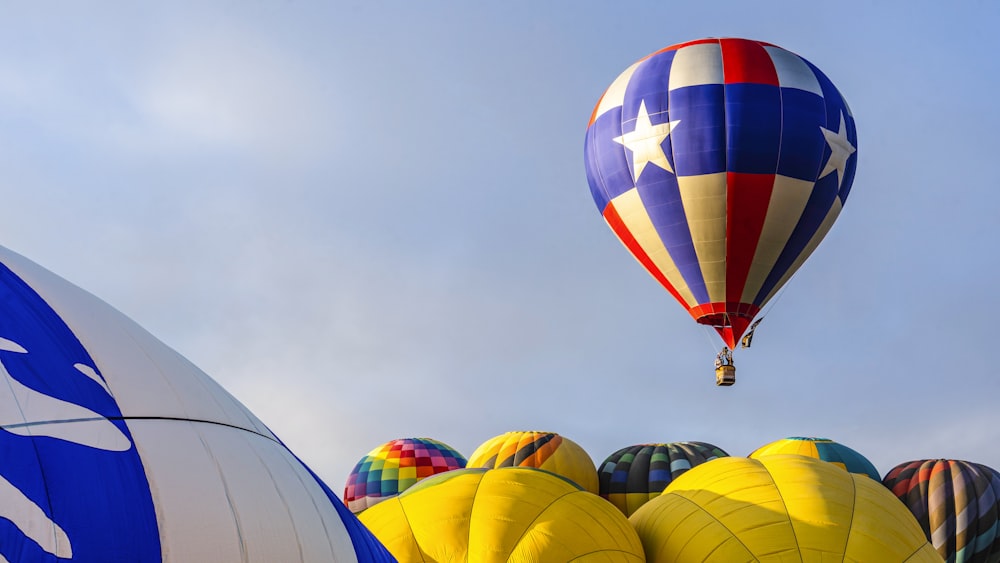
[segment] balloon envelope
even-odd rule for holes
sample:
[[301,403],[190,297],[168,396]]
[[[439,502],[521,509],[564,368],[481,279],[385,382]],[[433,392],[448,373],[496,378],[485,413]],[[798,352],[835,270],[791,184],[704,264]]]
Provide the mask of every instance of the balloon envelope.
[[879,483],[812,458],[795,455],[776,455],[757,460],[733,457],[718,458],[695,467],[673,481],[661,495],[642,506],[629,518],[641,536],[648,562],[757,561],[833,561],[926,562],[941,561],[908,511]]
[[628,517],[641,506],[661,493],[671,481],[696,465],[728,454],[717,447],[703,442],[678,442],[676,443],[642,444],[623,448],[608,456],[601,465],[599,472],[600,496],[607,499]]
[[564,563],[568,561],[614,563],[638,563],[643,561],[642,547],[635,531],[621,513],[603,499],[582,489],[568,480],[543,470],[520,467],[505,467],[498,469],[459,469],[423,480],[398,496],[370,508],[360,514],[360,519],[390,550],[400,561],[465,561],[481,563],[518,562]]
[[71,561],[80,562],[137,561],[391,561],[391,557],[320,479],[295,457],[253,414],[198,368],[107,304],[13,252],[0,247],[0,427],[0,561]]
[[857,138],[854,119],[846,102],[828,78],[810,62],[780,47],[757,41],[729,38],[699,40],[668,47],[633,64],[604,92],[591,117],[585,139],[585,163],[591,193],[606,222],[637,260],[678,300],[697,322],[715,327],[731,349],[753,319],[817,246],[841,211],[855,177]]
[[496,436],[480,445],[469,458],[467,467],[474,468],[531,467],[547,470],[569,479],[586,490],[595,494],[600,492],[596,467],[592,459],[583,448],[571,440],[553,432],[515,431]]
[[392,440],[376,448],[359,461],[349,475],[344,494],[344,500],[353,513],[358,513],[386,499],[397,495],[422,479],[442,472],[466,467],[466,458],[446,444],[429,438],[407,438]]
[[910,461],[898,465],[888,472],[883,482],[913,513],[927,537],[945,560],[956,563],[980,563],[1000,561],[1000,473],[985,465],[959,460],[936,459]]
[[762,446],[749,454],[750,458],[759,459],[769,455],[786,454],[792,454],[803,455],[829,462],[850,472],[866,475],[876,481],[881,481],[880,475],[874,465],[866,458],[856,451],[842,444],[826,438],[804,437],[791,437],[778,440]]

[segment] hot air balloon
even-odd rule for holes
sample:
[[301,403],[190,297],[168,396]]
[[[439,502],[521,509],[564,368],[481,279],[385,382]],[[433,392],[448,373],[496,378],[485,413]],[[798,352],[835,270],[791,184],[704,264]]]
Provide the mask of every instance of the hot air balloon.
[[[756,316],[822,240],[839,214],[851,188],[857,163],[857,137],[854,118],[842,95],[819,69],[798,55],[768,43],[735,38],[698,40],[667,47],[633,64],[606,89],[590,118],[585,141],[585,165],[592,196],[608,225],[637,260],[672,294],[698,323],[715,328],[729,350],[733,348]],[[717,373],[719,384],[732,384],[735,374],[731,362]]]
[[881,481],[880,475],[874,465],[866,458],[855,450],[827,438],[805,437],[791,437],[772,442],[760,447],[747,456],[754,459],[759,459],[769,455],[784,454],[791,454],[804,455],[832,463],[850,472],[866,475],[876,481]]
[[206,374],[109,305],[19,255],[0,247],[0,457],[0,561],[24,562],[193,561],[392,561],[391,556],[309,468],[296,458],[266,426]]
[[469,458],[467,468],[533,467],[547,470],[569,479],[591,493],[598,494],[599,490],[597,470],[592,459],[583,448],[571,440],[552,432],[516,431],[503,434],[486,441],[477,448]]
[[967,461],[943,459],[929,459],[901,463],[888,472],[882,481],[911,511],[939,554],[950,563],[992,563],[1000,561],[1000,473],[988,466]]
[[446,444],[429,438],[407,438],[392,440],[374,449],[358,462],[350,474],[344,492],[344,501],[353,513],[358,513],[386,499],[397,495],[422,479],[435,474],[466,467],[466,458]]
[[720,457],[729,456],[726,452],[713,445],[702,442],[677,442],[673,443],[643,444],[630,446],[618,450],[606,458],[600,466],[599,473],[600,496],[607,499],[627,516],[651,499],[659,495],[671,481],[696,465]]
[[647,561],[679,563],[714,561],[877,561],[881,563],[908,563],[941,561],[912,515],[879,483],[860,475],[852,474],[816,459],[797,455],[776,455],[757,460],[733,457],[718,458],[695,467],[672,482],[661,495],[642,506],[629,518],[642,540]]
[[359,518],[389,549],[400,561],[465,561],[481,563],[519,562],[562,563],[569,561],[638,563],[643,561],[642,547],[634,529],[619,511],[596,495],[583,490],[569,480],[543,470],[520,467],[506,467],[498,469],[459,469],[426,479],[393,498],[378,504],[361,513]]

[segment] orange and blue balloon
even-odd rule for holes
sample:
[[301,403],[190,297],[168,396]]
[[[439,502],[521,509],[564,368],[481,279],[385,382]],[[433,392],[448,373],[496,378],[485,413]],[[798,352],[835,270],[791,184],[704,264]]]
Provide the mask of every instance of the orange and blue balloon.
[[554,432],[532,431],[513,431],[496,436],[483,443],[469,456],[468,467],[473,468],[531,467],[546,470],[570,480],[591,493],[598,494],[599,486],[597,470],[591,457],[579,444]]
[[713,326],[731,349],[761,310],[818,245],[840,213],[855,176],[858,143],[854,117],[840,92],[818,68],[798,55],[768,43],[735,38],[699,40],[667,47],[633,64],[611,84],[595,107],[585,136],[585,164],[592,195],[605,220],[631,253],[685,308],[698,323]]

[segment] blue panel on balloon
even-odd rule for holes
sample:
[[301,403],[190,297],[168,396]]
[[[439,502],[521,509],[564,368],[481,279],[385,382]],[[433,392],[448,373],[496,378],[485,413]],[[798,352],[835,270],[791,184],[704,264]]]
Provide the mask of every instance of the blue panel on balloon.
[[635,121],[640,111],[640,107],[644,106],[647,114],[651,117],[651,122],[655,124],[667,121],[667,115],[661,115],[668,111],[668,85],[670,68],[676,51],[672,51],[651,57],[640,64],[628,82],[623,99],[623,130],[630,131],[635,130]]
[[[108,546],[115,545],[114,561],[149,562],[162,560],[158,529],[152,498],[139,455],[115,399],[106,388],[91,356],[57,313],[24,282],[4,266],[0,264],[0,375],[4,380],[0,407],[5,431],[0,433],[0,490],[7,501],[0,506],[0,553],[10,561],[66,561],[103,563],[109,561]],[[54,420],[76,420],[74,424],[30,424]],[[23,519],[31,513],[32,527]]]
[[777,158],[781,137],[781,95],[778,87],[770,85],[760,84],[738,83],[725,85],[725,103],[727,135],[728,171],[740,173],[774,174],[777,167]]
[[669,483],[672,479],[672,474],[670,470],[662,469],[654,469],[649,471],[649,481],[652,482],[665,483]]
[[811,182],[815,180],[824,161],[823,156],[827,144],[820,128],[826,123],[826,111],[823,99],[814,93],[792,88],[785,88],[780,91],[782,96],[781,131],[781,144],[777,170],[780,175]]
[[[825,128],[833,132],[843,134],[851,146],[856,151],[858,147],[856,124],[844,99],[829,79],[813,65],[807,61],[806,63],[812,68],[819,82],[824,95],[823,99],[825,104],[826,114],[826,123]],[[838,189],[838,196],[843,204],[846,200],[853,182],[857,163],[857,155],[855,151],[847,160],[847,166]],[[841,119],[843,119],[845,131],[841,131]],[[826,155],[830,154],[828,149]]]
[[725,137],[724,85],[715,84],[681,88],[670,92],[670,121],[679,121],[669,137],[674,166],[677,176],[691,176],[724,172],[726,168]]
[[[634,186],[625,147],[612,139],[622,136],[621,106],[602,114],[587,130],[587,149],[592,152],[586,156],[587,173],[594,199],[602,213],[610,200],[633,188]],[[595,186],[602,186],[599,192]]]

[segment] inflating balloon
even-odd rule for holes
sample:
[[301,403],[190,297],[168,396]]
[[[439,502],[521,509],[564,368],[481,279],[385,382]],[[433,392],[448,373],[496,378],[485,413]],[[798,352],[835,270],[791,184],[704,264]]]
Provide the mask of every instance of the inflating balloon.
[[0,246],[0,460],[0,562],[144,562],[255,561],[391,561],[391,557],[338,498],[247,409],[198,368],[110,306],[24,258]]
[[696,465],[728,454],[716,446],[701,442],[678,442],[674,443],[644,444],[631,446],[618,450],[606,458],[599,468],[600,496],[607,499],[628,517],[646,502],[659,495],[671,481]]
[[847,561],[891,563],[940,562],[940,558],[924,536],[917,521],[883,486],[867,477],[850,473],[816,459],[797,455],[776,455],[756,460],[726,456],[701,464],[677,478],[661,495],[642,506],[630,518],[642,541],[649,563],[681,563],[715,561]]
[[883,479],[883,483],[908,507],[939,554],[950,563],[993,563],[1000,560],[1000,473],[985,465],[959,460],[936,459],[905,462],[894,467]]
[[555,473],[571,480],[586,490],[595,494],[599,493],[599,486],[596,466],[587,452],[574,442],[553,432],[517,431],[503,434],[486,441],[478,447],[468,459],[468,468],[532,467],[543,469]]
[[857,136],[854,118],[842,95],[822,72],[800,56],[770,44],[742,39],[701,39],[668,47],[633,64],[606,89],[590,118],[585,141],[585,162],[591,193],[607,224],[635,257],[699,323],[716,328],[728,348],[734,348],[754,318],[813,251],[834,223],[851,189],[857,162]]
[[878,471],[870,461],[858,452],[844,445],[826,438],[804,437],[791,437],[772,442],[761,447],[749,454],[750,458],[759,459],[769,455],[786,454],[792,454],[803,455],[829,462],[850,472],[866,475],[876,481],[881,481],[881,477]]
[[344,500],[353,513],[358,513],[386,499],[397,495],[422,479],[442,472],[466,467],[466,458],[446,444],[429,438],[407,438],[393,440],[374,449],[357,463],[348,478],[344,493]]
[[480,563],[521,562],[560,563],[575,561],[638,563],[643,562],[643,550],[635,531],[622,514],[610,504],[566,479],[542,470],[520,467],[506,467],[499,469],[459,469],[426,479],[393,498],[378,504],[361,513],[360,519],[400,561],[464,561]]

